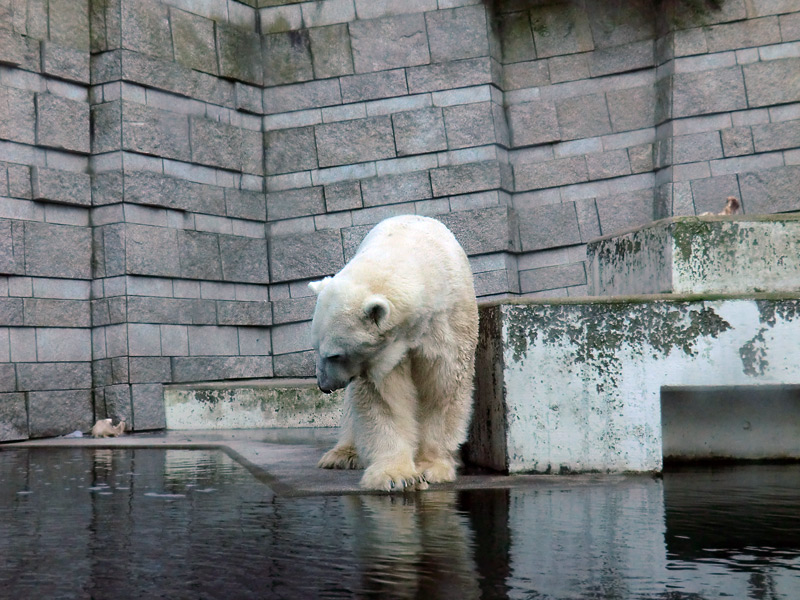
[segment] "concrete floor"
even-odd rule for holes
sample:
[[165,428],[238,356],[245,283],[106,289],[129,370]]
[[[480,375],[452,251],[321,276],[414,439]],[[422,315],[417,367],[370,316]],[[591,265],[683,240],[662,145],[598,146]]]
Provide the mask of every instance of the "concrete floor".
[[[336,441],[338,428],[299,428],[295,429],[269,429],[247,430],[172,431],[132,434],[116,438],[94,439],[90,437],[76,438],[50,438],[0,445],[0,451],[22,448],[45,448],[68,447],[107,448],[218,449],[224,451],[244,465],[258,478],[270,486],[277,494],[285,496],[330,495],[366,493],[358,486],[362,471],[322,470],[316,467],[317,461]],[[461,474],[455,483],[431,485],[430,490],[449,490],[556,486],[560,488],[620,482],[631,477],[649,477],[645,475],[609,475],[595,474],[573,475],[533,475]]]

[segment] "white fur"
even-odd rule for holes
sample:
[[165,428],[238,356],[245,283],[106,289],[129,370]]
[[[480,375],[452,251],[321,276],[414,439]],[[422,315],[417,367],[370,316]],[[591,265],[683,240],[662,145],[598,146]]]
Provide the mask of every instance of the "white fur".
[[[360,464],[366,468],[361,486],[388,491],[428,487],[427,483],[454,481],[458,448],[465,438],[471,412],[474,357],[478,334],[478,313],[469,261],[453,235],[440,222],[420,216],[401,216],[382,221],[365,238],[352,260],[334,277],[310,284],[318,297],[311,333],[318,359],[318,379],[327,372],[353,379],[347,387],[340,439],[336,446],[322,457],[318,466],[326,468],[355,468]],[[359,357],[337,372],[324,357],[343,357]]]
[[93,427],[91,433],[94,438],[104,437],[115,437],[123,434],[125,429],[125,422],[121,421],[117,426],[112,426],[112,418],[107,418],[98,420]]

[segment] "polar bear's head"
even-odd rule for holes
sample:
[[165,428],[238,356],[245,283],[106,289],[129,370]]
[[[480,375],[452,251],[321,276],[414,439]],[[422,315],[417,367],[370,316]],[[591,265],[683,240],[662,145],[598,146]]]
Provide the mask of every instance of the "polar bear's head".
[[321,390],[326,393],[345,387],[356,377],[373,369],[384,358],[388,334],[392,327],[394,308],[393,303],[384,295],[372,291],[366,286],[335,278],[328,277],[320,281],[310,283],[309,287],[318,296],[311,329],[312,341],[316,356],[316,372],[318,384]]

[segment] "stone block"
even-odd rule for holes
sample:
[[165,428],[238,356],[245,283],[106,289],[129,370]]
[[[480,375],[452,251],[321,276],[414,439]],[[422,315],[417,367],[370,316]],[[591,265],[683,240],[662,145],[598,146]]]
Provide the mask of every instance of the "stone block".
[[363,119],[318,125],[315,132],[320,167],[326,167],[391,158],[395,157],[395,150],[391,120],[389,116],[381,116]]
[[[73,329],[49,327],[42,327],[37,330],[36,342],[37,346],[37,359],[42,362],[78,362],[91,360],[91,332],[88,328],[84,329]],[[40,300],[37,302],[42,303],[47,301]],[[56,301],[48,301],[51,303]]]
[[677,164],[697,162],[721,158],[723,154],[722,149],[719,132],[717,131],[711,131],[709,132],[673,137],[673,143],[672,160],[673,164]]
[[267,193],[267,209],[268,219],[271,221],[325,213],[325,205],[323,197],[323,189],[320,185],[316,187],[302,188]]
[[[181,276],[181,265],[179,249],[178,234],[177,230],[161,227],[128,224],[121,233],[123,237],[119,240],[124,246],[114,249],[115,253],[120,253],[124,272],[132,274],[168,277],[176,277]],[[110,250],[109,245],[116,245],[115,239],[109,240],[108,233],[115,233],[107,228],[104,234],[107,269],[110,260],[115,258],[109,255]]]
[[[163,357],[176,356],[188,356],[188,332],[186,327],[181,325],[161,325],[161,352]],[[152,379],[149,378],[145,379],[147,371],[142,367],[144,375],[138,377],[138,372],[134,370],[134,360],[143,361],[162,361],[166,360],[166,371],[169,375],[170,369],[169,358],[147,358],[135,359],[131,358],[131,382],[145,382],[168,381],[169,377],[163,379],[154,375]],[[137,377],[133,378],[135,373],[137,373]]]
[[800,210],[800,201],[797,194],[800,184],[800,167],[795,165],[738,174],[742,202],[747,212],[753,214],[795,211]]
[[267,327],[239,327],[239,351],[242,356],[267,356],[271,354],[271,328]]
[[504,183],[500,165],[495,161],[485,161],[485,162],[462,164],[432,169],[430,173],[432,189],[434,197],[440,197],[503,188]]
[[381,71],[402,67],[415,66],[430,63],[430,57],[425,19],[422,14],[410,14],[370,20],[360,20],[349,24],[355,73],[363,73]]
[[341,104],[342,100],[339,83],[336,79],[329,79],[263,89],[263,98],[264,110],[266,114],[272,114],[286,112],[287,107],[291,107],[292,111]]
[[195,162],[241,172],[243,166],[242,138],[240,129],[225,123],[199,117],[192,116],[189,120],[190,125],[191,149],[191,158]]
[[[257,85],[261,85],[264,79],[262,71],[261,37],[255,32],[246,31],[241,28],[216,22],[216,40],[219,59],[219,72],[220,76],[238,80]],[[271,63],[265,62],[268,70]]]
[[317,297],[312,295],[304,298],[290,298],[273,301],[272,306],[274,323],[279,324],[308,321],[313,317]]
[[525,252],[572,245],[581,243],[581,235],[574,203],[559,203],[532,207],[518,212],[522,248]]
[[404,95],[409,92],[404,69],[391,70],[343,77],[340,78],[342,101],[346,103],[365,101]]
[[586,2],[586,11],[591,27],[592,35],[596,48],[601,49],[621,46],[643,40],[651,40],[656,37],[656,25],[658,18],[656,7],[647,0],[633,0],[624,4],[596,1]]
[[58,170],[41,167],[31,167],[31,182],[33,198],[37,200],[47,200],[54,202],[83,206],[91,206],[91,176],[85,173]]
[[556,102],[556,109],[562,140],[568,140],[585,138],[608,134],[611,130],[609,112],[604,94],[592,94],[590,95],[567,98]]
[[[12,363],[31,362],[36,362],[36,341],[35,337],[36,329],[31,327],[11,327],[9,330],[10,352],[10,360]],[[5,319],[1,322],[5,323]],[[17,389],[15,385],[14,389]]]
[[17,298],[0,298],[0,326],[20,326],[24,325],[23,299]]
[[266,201],[264,193],[230,188],[226,188],[224,192],[226,216],[235,218],[262,221],[266,220]]
[[411,67],[406,70],[408,82],[408,91],[413,94],[475,86],[493,83],[499,83],[493,73],[491,60],[487,57]]
[[134,419],[132,426],[137,431],[164,429],[166,425],[165,408],[163,394],[163,386],[159,383],[147,384],[131,385],[131,401]]
[[89,53],[50,42],[43,42],[41,51],[42,73],[67,80],[86,84],[90,83],[90,66]]
[[185,301],[181,299],[147,296],[128,295],[126,299],[127,309],[127,323],[175,323],[184,322],[185,315],[183,313]]
[[273,86],[310,80],[314,78],[308,30],[300,30],[266,35],[262,37],[264,73],[264,85]]
[[539,58],[590,51],[594,49],[592,33],[587,14],[580,5],[564,4],[536,6],[531,9],[531,21],[535,45]]
[[91,279],[91,233],[89,228],[44,223],[26,222],[24,228],[25,268],[26,274],[34,276],[86,279]]
[[739,188],[736,175],[732,174],[691,181],[691,187],[695,210],[699,214],[706,212],[719,213],[724,207],[729,196],[733,196],[739,199]]
[[561,138],[555,104],[549,100],[544,100],[512,105],[507,108],[508,123],[511,131],[511,138],[512,146],[516,147],[546,143],[560,140]]
[[82,300],[73,300],[42,298],[25,298],[23,302],[24,322],[25,326],[48,327],[91,327],[90,305],[88,301]]
[[24,394],[20,393],[2,393],[0,396],[0,442],[6,442],[24,440],[29,438],[27,408]]
[[67,434],[77,430],[88,432],[94,423],[93,416],[93,406],[91,390],[65,390],[41,392],[31,392],[27,394],[29,415],[29,433],[31,438],[53,437]]
[[[741,68],[737,67],[721,68],[707,71],[680,73],[673,76],[672,93],[672,117],[676,118],[736,110],[746,108],[748,104],[745,94],[745,84],[742,74]],[[749,105],[754,106],[752,100]],[[751,88],[749,81],[747,87]]]
[[251,326],[260,327],[267,326],[272,324],[272,318],[271,303],[263,301],[217,301],[218,325],[243,326]]
[[395,113],[392,117],[396,145],[398,156],[418,154],[439,151],[447,149],[447,144],[442,108],[427,108],[419,110]]
[[757,19],[748,19],[742,21],[711,26],[705,29],[705,34],[708,51],[712,53],[741,48],[747,48],[763,46],[780,43],[781,39],[780,30],[777,16]]
[[272,346],[274,354],[282,354],[310,350],[311,348],[310,322],[306,322],[277,325],[272,328]]
[[218,234],[184,230],[177,231],[178,256],[180,260],[180,276],[184,278],[195,279],[218,280],[222,279],[222,270],[220,252],[219,238]]
[[520,250],[518,227],[514,212],[506,206],[454,212],[436,217],[449,228],[469,256],[509,251],[516,252]]
[[592,77],[604,76],[616,73],[620,73],[653,67],[655,63],[654,50],[654,40],[645,40],[639,42],[597,50],[591,54],[589,69]]
[[36,141],[38,145],[84,153],[90,153],[90,133],[89,126],[90,112],[89,105],[84,102],[76,101],[45,93],[36,93],[36,112],[37,116]]
[[172,60],[173,54],[168,7],[156,0],[121,0],[121,38],[122,48],[145,54],[165,60]]
[[[25,38],[9,28],[3,27],[0,31],[0,61],[4,64],[12,66],[17,66],[22,65],[27,62],[27,51]],[[0,14],[0,19],[4,16]]]
[[344,265],[341,236],[338,230],[322,230],[306,234],[273,238],[270,242],[269,258],[270,262],[272,281],[277,282],[312,278],[331,275],[339,271]]
[[492,144],[497,141],[495,133],[491,102],[484,102],[480,103],[468,104],[445,107],[443,111],[448,150]]
[[409,173],[371,178],[362,180],[361,184],[364,206],[368,207],[426,199],[432,197],[430,178],[427,171],[418,171]]
[[550,266],[519,272],[521,293],[529,293],[587,284],[584,263],[573,263],[571,264]]
[[128,348],[129,356],[161,356],[161,350],[160,327],[156,324],[130,324],[127,326]]
[[631,174],[631,170],[627,151],[622,149],[606,152],[586,155],[586,163],[589,180],[605,179],[609,178],[622,176]]
[[310,28],[309,33],[312,61],[315,77],[319,79],[352,74],[354,70],[350,45],[350,38],[347,24],[338,24],[325,27]]
[[266,239],[241,237],[237,236],[221,235],[219,239],[219,251],[221,256],[222,274],[224,280],[251,283],[269,283],[269,276],[267,253],[267,244]]
[[443,62],[489,55],[489,42],[487,25],[486,8],[481,4],[452,9],[427,12],[425,18],[429,41],[431,62]]
[[273,359],[274,363],[275,377],[313,377],[315,373],[315,360],[313,351],[301,352],[277,355]]
[[234,356],[239,354],[237,329],[233,327],[203,326],[202,327],[190,326],[188,329],[189,351],[190,356]]
[[70,47],[88,53],[90,47],[89,0],[49,0],[48,5],[48,19],[49,39],[61,45]]
[[504,64],[534,60],[536,55],[528,10],[497,15],[497,23],[501,46],[501,56]]
[[[4,219],[0,221],[0,272],[4,274],[24,274],[25,270],[24,255],[24,237],[19,234],[24,231],[24,224]],[[13,234],[16,230],[16,236]]]
[[111,418],[116,422],[120,420],[124,420],[128,427],[134,427],[133,416],[130,395],[130,385],[126,384],[108,386],[103,389],[104,407],[107,418]]
[[149,107],[130,102],[122,102],[122,147],[126,150],[184,161],[191,161],[191,154],[189,140],[189,121],[187,115]]
[[589,57],[588,53],[577,54],[558,56],[553,57],[547,60],[549,66],[551,83],[557,83],[587,79],[590,77],[589,68]]
[[654,192],[650,189],[629,192],[601,198],[596,200],[602,235],[609,235],[627,229],[650,223],[654,217]]
[[652,87],[648,86],[642,87],[607,91],[607,102],[612,128],[614,132],[633,130],[653,127],[655,123],[655,93]]
[[631,168],[631,172],[634,174],[648,172],[652,171],[654,168],[653,153],[653,144],[640,144],[642,145],[633,146],[628,148],[628,152]]
[[232,379],[263,378],[273,376],[272,363],[272,357],[266,356],[246,356],[241,357],[178,357],[172,358],[173,383],[198,382]]
[[[216,52],[216,43],[214,29],[214,21],[201,16],[173,8],[170,10],[171,30],[175,56],[175,60],[187,67],[215,75],[219,74]],[[221,33],[219,37],[225,37],[226,33]],[[226,55],[231,50],[226,49]],[[228,28],[223,26],[226,32]],[[231,60],[228,55],[227,60]]]
[[263,114],[262,88],[245,84],[238,81],[234,82],[235,104],[235,108],[238,110],[259,115]]
[[784,42],[791,41],[800,40],[800,13],[792,13],[779,16],[779,21],[782,38]]
[[342,181],[324,186],[325,206],[328,213],[332,212],[357,209],[363,207],[360,182],[356,180],[353,181]]
[[19,391],[37,391],[87,389],[92,386],[91,362],[74,363],[64,362],[35,362],[31,363],[17,363],[17,383]]
[[547,60],[534,61],[504,65],[502,76],[502,86],[507,91],[519,90],[529,88],[538,87],[550,84],[549,69]]
[[800,120],[794,120],[753,126],[752,131],[753,141],[755,152],[767,152],[771,151],[795,148],[800,146]]
[[539,163],[514,165],[514,178],[516,191],[522,191],[555,187],[588,181],[588,173],[585,158],[581,156],[577,156]]
[[729,157],[752,154],[754,150],[753,139],[752,133],[750,127],[735,127],[723,129],[720,132],[724,156]]
[[[222,188],[215,186],[195,183],[181,178],[164,176],[153,173],[135,171],[124,174],[124,200],[130,203],[161,206],[168,208],[214,215],[226,215],[225,198],[225,193]],[[119,202],[118,192],[115,191],[110,201]],[[95,204],[98,199],[94,196]]]
[[121,150],[122,141],[121,102],[115,101],[91,106],[90,110],[91,122],[91,142],[92,152],[96,154]]
[[317,150],[313,127],[304,127],[291,129],[269,131],[265,134],[266,140],[266,167],[268,175],[293,172],[317,168]]

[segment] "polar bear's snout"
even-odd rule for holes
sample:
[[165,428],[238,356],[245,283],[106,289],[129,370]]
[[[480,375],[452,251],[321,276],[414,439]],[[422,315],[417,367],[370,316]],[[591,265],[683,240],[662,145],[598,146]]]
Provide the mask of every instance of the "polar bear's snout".
[[322,392],[327,394],[347,386],[354,377],[348,372],[341,356],[337,355],[329,357],[324,357],[317,353],[316,360],[316,374],[318,386]]

